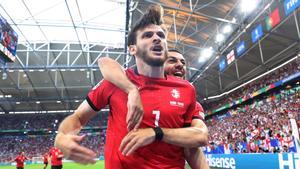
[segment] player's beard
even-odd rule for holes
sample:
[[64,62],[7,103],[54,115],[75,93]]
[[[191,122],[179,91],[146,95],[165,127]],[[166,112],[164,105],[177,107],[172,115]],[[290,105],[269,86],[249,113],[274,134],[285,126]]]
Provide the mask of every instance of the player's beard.
[[137,51],[136,55],[139,56],[140,56],[141,59],[147,64],[154,67],[159,67],[163,66],[165,61],[166,61],[167,57],[167,51],[165,51],[163,55],[164,55],[164,57],[154,58],[150,57],[150,55],[149,50],[148,52],[146,48],[143,48],[137,47]]

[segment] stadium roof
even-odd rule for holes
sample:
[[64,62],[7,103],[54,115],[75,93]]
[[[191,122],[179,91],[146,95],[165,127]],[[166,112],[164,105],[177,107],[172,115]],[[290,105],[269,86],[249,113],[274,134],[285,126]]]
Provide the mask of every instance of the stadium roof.
[[[299,11],[283,17],[278,25],[269,31],[263,31],[263,36],[256,42],[251,42],[251,33],[259,23],[264,23],[266,18],[283,2],[274,0],[262,0],[254,12],[248,14],[241,10],[242,0],[228,0],[224,1],[212,0],[145,0],[141,1],[107,0],[0,0],[0,14],[8,21],[19,36],[19,42],[17,52],[17,59],[15,63],[9,63],[1,66],[0,75],[7,72],[7,77],[0,79],[0,112],[29,111],[45,111],[74,110],[85,97],[88,91],[102,79],[97,64],[97,59],[102,56],[108,56],[115,59],[121,64],[135,65],[132,59],[126,55],[125,40],[128,29],[141,15],[150,4],[161,4],[165,10],[164,18],[169,31],[168,38],[169,48],[178,48],[183,52],[188,62],[188,78],[196,86],[200,101],[211,96],[219,95],[286,61],[295,56],[299,48]],[[241,57],[234,61],[221,72],[219,70],[219,61],[243,40],[248,46]],[[222,33],[224,40],[220,39],[216,40],[216,35]],[[227,33],[223,33],[225,25],[231,27]],[[212,52],[211,57],[206,53],[202,55],[203,51]]]

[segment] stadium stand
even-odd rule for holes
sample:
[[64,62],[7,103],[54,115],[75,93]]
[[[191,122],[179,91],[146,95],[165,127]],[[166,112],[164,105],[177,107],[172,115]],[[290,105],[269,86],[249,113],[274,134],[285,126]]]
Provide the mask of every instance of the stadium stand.
[[216,109],[227,103],[229,103],[248,94],[258,90],[272,83],[274,83],[288,76],[300,71],[300,60],[299,58],[294,61],[288,64],[261,78],[257,80],[252,82],[228,95],[224,98],[215,102],[207,104],[205,104],[207,110],[210,111],[214,109]]
[[285,90],[282,90],[278,93],[274,93],[262,100],[255,100],[251,105],[244,105],[235,109],[228,110],[225,114],[213,117],[208,123],[207,121],[210,133],[210,146],[207,147],[206,152],[209,153],[223,153],[227,154],[232,153],[257,153],[280,152],[295,152],[295,147],[291,129],[290,119],[295,119],[300,127],[300,116],[299,112],[300,108],[300,86],[298,82],[294,87],[287,86]]

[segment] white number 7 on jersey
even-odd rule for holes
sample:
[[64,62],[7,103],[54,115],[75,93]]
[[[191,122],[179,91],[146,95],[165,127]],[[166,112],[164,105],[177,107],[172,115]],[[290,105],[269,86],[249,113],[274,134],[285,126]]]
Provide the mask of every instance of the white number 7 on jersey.
[[155,127],[158,127],[159,126],[158,122],[160,117],[160,111],[159,110],[155,110],[154,109],[153,114],[157,115],[155,117]]

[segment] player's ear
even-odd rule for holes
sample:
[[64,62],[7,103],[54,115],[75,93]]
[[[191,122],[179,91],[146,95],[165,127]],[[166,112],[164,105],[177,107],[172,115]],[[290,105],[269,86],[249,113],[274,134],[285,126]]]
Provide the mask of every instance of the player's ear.
[[129,45],[128,49],[129,47],[129,51],[130,55],[135,56],[137,48],[137,46],[135,45]]

